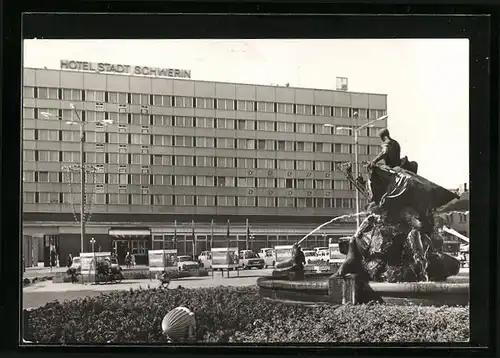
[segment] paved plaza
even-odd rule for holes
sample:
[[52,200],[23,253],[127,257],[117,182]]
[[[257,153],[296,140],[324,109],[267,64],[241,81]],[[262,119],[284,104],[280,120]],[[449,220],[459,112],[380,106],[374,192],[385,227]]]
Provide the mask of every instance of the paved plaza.
[[[76,299],[82,297],[89,297],[118,290],[126,290],[144,288],[144,289],[159,287],[159,282],[154,279],[134,279],[130,280],[125,280],[118,284],[102,284],[98,285],[90,284],[54,283],[51,281],[44,281],[23,288],[23,309],[38,307],[54,300],[62,301]],[[213,279],[210,272],[208,277],[190,277],[173,280],[170,284],[169,289],[177,288],[179,285],[186,288],[198,288],[220,286],[248,286],[255,285],[258,277],[263,276],[270,275],[272,271],[270,268],[266,270],[256,270],[240,271],[240,277],[237,277],[237,272],[230,272],[230,276],[228,279],[226,271],[223,278],[220,272],[215,272]]]

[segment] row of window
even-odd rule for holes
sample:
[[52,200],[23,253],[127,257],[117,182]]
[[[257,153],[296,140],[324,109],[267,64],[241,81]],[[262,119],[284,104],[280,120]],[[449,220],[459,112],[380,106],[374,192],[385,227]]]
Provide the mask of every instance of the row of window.
[[[215,187],[248,188],[277,188],[300,189],[317,189],[352,190],[350,183],[346,180],[316,179],[280,178],[212,176],[170,175],[159,174],[155,175],[143,174],[127,174],[123,173],[111,174],[96,173],[86,175],[86,182],[90,184],[96,184],[95,192],[104,190],[103,184],[116,184],[125,186],[119,190],[127,190],[126,185],[130,184],[135,185],[143,185],[142,189],[149,190],[148,185]],[[70,173],[39,171],[41,172],[25,171],[23,174],[23,180],[27,183],[80,183],[80,175],[78,172]]]
[[[123,144],[122,150],[126,150],[126,144],[133,144],[143,146],[142,150],[148,151],[147,146],[153,145],[157,146],[203,148],[234,149],[259,150],[290,152],[321,152],[326,153],[349,154],[353,154],[353,145],[345,143],[317,142],[267,139],[233,138],[221,138],[194,136],[184,136],[162,135],[108,133],[91,132],[85,132],[84,141],[88,143],[96,143],[96,152],[104,152],[104,143],[117,144]],[[24,140],[76,142],[81,140],[79,132],[73,131],[34,129],[24,129]],[[362,155],[374,155],[379,153],[380,147],[376,145],[370,145],[358,144],[358,153]]]
[[[281,197],[247,197],[225,196],[203,196],[189,195],[139,194],[95,194],[92,203],[98,205],[114,204],[135,205],[189,206],[224,207],[266,207],[311,208],[353,208],[354,199],[348,198],[303,198]],[[73,194],[67,193],[26,192],[23,196],[25,204],[78,204],[78,196]]]
[[[104,172],[104,164],[134,165],[150,166],[148,165],[201,167],[255,169],[303,170],[312,171],[336,171],[342,162],[338,161],[278,159],[240,158],[228,157],[196,156],[149,154],[128,154],[120,152],[121,153],[111,153],[89,152],[85,152],[85,163],[97,164],[98,168]],[[79,163],[80,159],[80,152],[37,150],[23,150],[23,158],[24,162],[46,162]],[[147,166],[145,169],[150,170]]]
[[386,114],[384,110],[318,105],[242,100],[207,98],[164,95],[146,94],[115,92],[59,88],[32,87],[26,86],[23,90],[23,94],[24,98],[33,98],[50,99],[74,101],[84,101],[102,103],[132,104],[137,105],[194,108],[228,110],[250,111],[318,116],[329,116],[349,118],[356,118],[374,119]]
[[[290,133],[340,135],[352,135],[355,127],[342,125],[325,126],[321,124],[260,120],[225,118],[193,117],[189,116],[155,115],[131,113],[102,112],[91,111],[81,111],[81,119],[86,122],[95,122],[98,129],[103,127],[102,122],[105,120],[110,120],[119,125],[119,132],[128,132],[128,125],[139,125],[143,126],[142,131],[146,130],[149,133],[150,128],[144,128],[150,126],[161,126],[239,130],[285,132]],[[73,120],[74,111],[69,110],[42,108],[33,108],[25,107],[23,111],[25,119],[50,120]],[[359,131],[359,136],[366,136],[373,137],[377,136],[380,129],[379,127],[366,127]]]

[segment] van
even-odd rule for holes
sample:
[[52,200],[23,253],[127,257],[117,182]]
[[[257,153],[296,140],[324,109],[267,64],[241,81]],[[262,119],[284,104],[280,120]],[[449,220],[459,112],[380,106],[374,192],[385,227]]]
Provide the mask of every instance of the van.
[[274,249],[270,248],[264,248],[259,251],[259,257],[260,257],[264,260],[265,266],[265,268],[272,267],[274,267],[275,263],[275,254]]
[[345,255],[341,253],[340,248],[338,243],[330,243],[329,246],[329,263],[332,264],[338,265],[342,264],[346,257]]
[[198,260],[198,261],[203,268],[207,269],[211,269],[212,267],[212,255],[211,251],[204,251],[199,255]]
[[293,245],[281,245],[275,247],[275,264],[289,260],[293,257],[292,256]]

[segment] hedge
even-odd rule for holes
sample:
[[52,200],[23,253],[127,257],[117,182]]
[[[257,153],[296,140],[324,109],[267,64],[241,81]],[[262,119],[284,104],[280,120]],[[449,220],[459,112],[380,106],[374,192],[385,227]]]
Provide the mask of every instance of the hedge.
[[469,307],[431,307],[380,305],[376,304],[334,307],[326,305],[310,306],[273,302],[259,297],[257,287],[238,288],[221,286],[212,288],[187,289],[180,287],[176,289],[161,289],[118,291],[96,297],[63,302],[54,301],[30,312],[27,320],[28,332],[25,339],[44,344],[107,343],[166,343],[166,339],[161,330],[161,321],[168,311],[180,305],[186,306],[195,312],[197,326],[195,338],[197,342],[222,343],[240,342],[245,343],[297,342],[463,342],[469,340]]

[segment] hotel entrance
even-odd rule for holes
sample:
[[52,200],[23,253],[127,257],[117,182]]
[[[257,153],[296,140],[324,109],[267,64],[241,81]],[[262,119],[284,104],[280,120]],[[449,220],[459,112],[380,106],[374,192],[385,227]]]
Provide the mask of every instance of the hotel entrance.
[[151,238],[149,230],[131,230],[122,229],[118,230],[110,230],[109,235],[111,239],[111,248],[116,254],[119,264],[124,266],[126,264],[125,259],[128,252],[134,257],[136,265],[148,265],[148,252],[151,247]]

